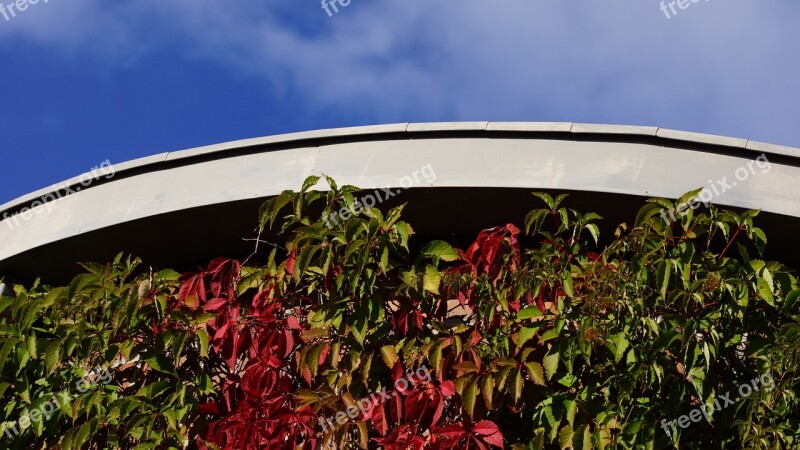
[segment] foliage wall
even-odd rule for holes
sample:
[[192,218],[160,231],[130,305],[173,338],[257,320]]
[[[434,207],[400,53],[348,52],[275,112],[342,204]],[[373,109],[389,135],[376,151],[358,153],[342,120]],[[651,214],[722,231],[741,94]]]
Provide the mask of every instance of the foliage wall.
[[[15,286],[15,296],[0,299],[0,419],[6,427],[0,448],[167,448],[250,449],[383,448],[388,449],[799,448],[800,426],[797,392],[800,327],[800,286],[787,266],[759,259],[767,239],[754,222],[756,211],[739,215],[712,207],[704,214],[689,209],[674,225],[665,223],[659,213],[676,205],[660,198],[648,201],[629,225],[621,224],[607,245],[598,246],[600,217],[563,207],[564,196],[536,195],[543,208],[530,211],[524,224],[509,224],[482,231],[466,250],[443,242],[414,242],[412,226],[401,220],[402,206],[388,211],[355,208],[357,189],[328,181],[331,191],[311,191],[319,180],[313,176],[299,192],[286,192],[263,205],[260,226],[282,232],[280,243],[260,242],[255,264],[220,258],[193,273],[145,270],[136,259],[119,257],[109,265],[84,264],[86,271],[66,287]],[[673,432],[663,425],[712,404],[756,378],[766,376],[775,383]],[[359,212],[330,228],[319,216],[346,206]],[[400,385],[399,380],[426,371],[431,377]],[[98,380],[100,370],[111,374],[108,382]]]

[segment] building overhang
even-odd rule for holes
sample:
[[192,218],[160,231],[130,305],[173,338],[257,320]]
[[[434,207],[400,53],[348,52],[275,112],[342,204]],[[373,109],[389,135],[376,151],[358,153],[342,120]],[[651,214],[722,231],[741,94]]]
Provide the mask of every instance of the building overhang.
[[[0,206],[0,242],[0,274],[25,282],[39,276],[60,283],[77,272],[76,261],[107,260],[121,250],[142,257],[150,265],[186,267],[217,256],[246,257],[254,243],[242,239],[254,236],[258,204],[286,189],[298,190],[306,176],[327,174],[340,183],[369,189],[410,187],[383,203],[386,207],[409,201],[406,216],[420,235],[467,237],[488,226],[513,221],[519,224],[528,210],[539,206],[529,192],[536,190],[572,193],[570,206],[603,214],[605,227],[611,231],[621,221],[632,222],[636,210],[650,197],[675,198],[693,189],[716,185],[719,192],[710,202],[726,207],[763,210],[759,223],[770,235],[769,256],[797,265],[800,243],[792,234],[800,224],[800,150],[745,140],[654,128],[566,123],[517,123],[469,122],[461,123],[399,124],[324,130],[245,140],[158,155],[114,165],[114,177],[96,179],[84,186],[79,176],[54,188],[40,190]],[[54,199],[24,215],[16,215],[43,198]],[[427,166],[435,173],[435,179],[421,175],[420,170]],[[744,179],[737,178],[743,168],[749,172]]]

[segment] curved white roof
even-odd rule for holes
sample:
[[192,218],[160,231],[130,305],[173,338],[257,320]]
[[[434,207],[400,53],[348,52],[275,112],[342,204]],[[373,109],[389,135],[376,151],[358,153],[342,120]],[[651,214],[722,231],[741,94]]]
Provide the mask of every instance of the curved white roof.
[[[542,189],[675,198],[682,193],[727,179],[727,187],[711,200],[716,204],[753,209],[800,218],[800,150],[745,140],[647,127],[559,123],[464,122],[460,123],[408,123],[312,131],[238,141],[163,154],[114,165],[114,178],[102,178],[78,191],[51,201],[24,219],[21,215],[0,221],[0,261],[65,239],[141,219],[204,207],[272,196],[286,189],[298,189],[308,175],[325,173],[341,183],[370,188],[402,186],[402,179],[428,164],[435,172],[435,179],[418,180],[411,188],[507,188]],[[0,206],[0,215],[16,213],[56,190],[48,187]],[[80,176],[58,185],[80,187]],[[745,179],[737,180],[736,175],[741,166],[750,171]],[[763,154],[761,165],[754,166],[756,158]]]

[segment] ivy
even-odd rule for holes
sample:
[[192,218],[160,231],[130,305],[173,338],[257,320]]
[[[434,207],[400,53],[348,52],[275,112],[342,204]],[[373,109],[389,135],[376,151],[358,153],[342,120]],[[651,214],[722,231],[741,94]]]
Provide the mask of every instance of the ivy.
[[[533,200],[544,205],[526,215],[523,231],[512,223],[485,230],[464,250],[442,240],[416,244],[413,227],[402,220],[403,205],[389,211],[353,206],[357,187],[336,185],[331,178],[310,177],[298,192],[286,191],[261,206],[259,234],[270,230],[280,238],[264,250],[262,236],[253,258],[259,265],[220,257],[192,273],[146,270],[138,259],[119,255],[111,264],[84,264],[85,272],[65,287],[17,286],[13,297],[0,298],[0,418],[7,427],[59,394],[69,402],[2,441],[12,448],[98,448],[304,449],[329,448],[440,449],[797,448],[800,430],[797,392],[800,332],[800,286],[789,267],[762,258],[768,238],[755,224],[757,212],[736,213],[715,208],[678,214],[676,223],[664,222],[661,212],[675,210],[692,192],[675,201],[650,199],[636,215],[633,225],[621,224],[612,237],[600,236],[600,216],[567,208],[569,197],[536,193]],[[664,433],[660,423],[678,418],[767,373],[776,384],[673,433]],[[74,386],[96,370],[108,370],[112,381],[78,393]],[[430,379],[402,387],[408,374],[430,372]],[[335,220],[325,220],[345,208],[352,212]],[[312,190],[325,179],[328,191]]]

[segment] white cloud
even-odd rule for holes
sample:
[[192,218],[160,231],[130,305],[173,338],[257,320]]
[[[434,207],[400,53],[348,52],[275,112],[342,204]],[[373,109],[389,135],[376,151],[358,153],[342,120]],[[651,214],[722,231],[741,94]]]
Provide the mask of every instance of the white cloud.
[[0,40],[11,46],[14,42],[33,41],[68,56],[91,57],[111,65],[138,63],[138,57],[155,48],[173,48],[179,57],[209,60],[242,74],[266,80],[265,89],[288,95],[303,92],[310,111],[339,110],[380,122],[406,120],[570,120],[654,125],[737,136],[800,146],[800,91],[796,85],[800,63],[793,57],[800,33],[795,22],[800,5],[790,0],[714,0],[699,3],[667,21],[655,0],[500,0],[355,0],[330,19],[314,0],[239,0],[232,2],[197,0],[133,0],[118,2],[95,0],[51,0],[46,6],[40,3],[10,23],[0,22]]

